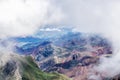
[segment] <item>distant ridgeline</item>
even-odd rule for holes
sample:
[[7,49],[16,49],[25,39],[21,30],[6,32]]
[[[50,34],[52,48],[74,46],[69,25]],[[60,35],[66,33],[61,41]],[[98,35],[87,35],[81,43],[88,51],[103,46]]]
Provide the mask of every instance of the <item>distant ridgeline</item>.
[[91,47],[89,46],[94,47],[98,47],[96,46],[103,47],[107,47],[111,48],[112,47],[109,41],[105,38],[98,34],[92,34],[86,33],[74,32],[70,29],[62,28],[63,29],[59,29],[59,31],[56,31],[54,28],[53,31],[42,29],[41,30],[41,31],[34,36],[21,37],[13,38],[20,44],[16,45],[16,50],[21,54],[32,54],[32,51],[37,48],[41,46],[46,46],[47,44],[51,44],[57,47],[59,47],[67,49],[69,51],[77,50],[78,51],[84,51],[89,49]]
[[41,70],[47,72],[52,72],[56,71],[63,74],[67,75],[69,77],[75,79],[73,80],[78,80],[81,75],[82,74],[84,75],[84,71],[83,74],[81,71],[81,67],[83,67],[83,68],[90,65],[95,65],[99,63],[99,59],[101,56],[105,56],[109,58],[112,53],[112,46],[110,42],[105,38],[100,35],[96,34],[75,32],[70,29],[64,29],[60,28],[62,29],[41,29],[40,33],[37,33],[36,36],[30,36],[23,38],[15,38],[18,42],[19,44],[15,47],[17,52],[22,55],[29,55],[33,57],[33,58],[36,62]]

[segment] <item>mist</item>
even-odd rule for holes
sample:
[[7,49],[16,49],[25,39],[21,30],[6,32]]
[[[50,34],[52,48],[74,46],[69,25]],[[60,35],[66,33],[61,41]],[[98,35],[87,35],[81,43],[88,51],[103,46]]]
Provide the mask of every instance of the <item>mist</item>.
[[100,63],[99,65],[95,67],[96,70],[102,74],[102,76],[107,77],[113,77],[119,74],[120,74],[120,35],[119,37],[120,31],[119,32],[120,28],[120,1],[118,0],[73,0],[65,0],[67,1],[62,0],[58,2],[60,3],[55,2],[60,6],[61,6],[62,10],[67,14],[67,17],[64,22],[65,22],[64,24],[68,25],[72,25],[74,26],[74,30],[76,31],[88,33],[98,33],[102,35],[107,38],[107,39],[111,41],[111,43],[113,46],[113,56],[110,58],[109,59],[105,58],[101,58]]
[[[54,24],[68,26],[73,26],[74,30],[76,31],[88,33],[97,33],[101,34],[110,40],[112,45],[113,45],[113,52],[114,52],[112,57],[108,59],[104,58],[101,58],[101,62],[100,62],[99,66],[96,66],[95,69],[106,77],[113,77],[119,74],[120,74],[120,36],[119,38],[120,30],[119,32],[120,26],[120,1],[118,0],[62,0],[58,1],[54,0],[0,0],[0,39],[3,39],[9,37],[15,37],[31,35],[35,33],[38,29],[39,30],[43,25],[50,24],[56,25]],[[2,48],[1,49],[3,50],[0,51],[6,51]],[[8,51],[9,53],[9,49],[8,47]],[[6,52],[2,52],[0,53],[4,53]],[[105,72],[106,74],[103,73]]]
[[[62,19],[64,15],[61,11],[60,8],[55,5],[53,5],[55,4],[49,1],[51,0],[0,0],[0,52],[1,58],[0,56],[1,60],[3,56],[3,58],[6,62],[7,60],[8,59],[10,54],[15,52],[14,51],[13,49],[14,47],[16,42],[14,41],[5,41],[9,38],[14,37],[23,37],[34,34],[35,32],[39,31],[39,27],[40,29],[43,25],[52,24],[56,24]],[[3,43],[4,41],[5,45],[3,46],[2,42]],[[5,57],[7,58],[4,58]]]
[[52,2],[51,4],[50,0],[1,0],[0,3],[0,38],[13,37],[20,36],[24,36],[31,35],[37,31],[40,27],[46,24],[54,24],[52,23],[57,24],[63,17],[63,15],[61,11],[58,6],[57,8]]
[[[0,68],[4,67],[9,61],[13,61],[17,62],[18,65],[19,63],[19,61],[22,57],[18,54],[14,52],[15,46],[17,42],[13,40],[9,40],[9,38],[14,37],[25,37],[29,35],[31,35],[37,32],[43,26],[49,24],[56,24],[62,19],[64,15],[58,7],[48,0],[0,0]],[[18,78],[21,78],[17,73],[20,73],[21,71],[20,69],[20,72],[15,73],[15,74],[17,77],[17,80],[18,80]],[[17,66],[17,70],[15,71],[19,71],[19,67],[21,66],[15,65]],[[5,80],[1,78],[1,74],[0,77],[0,79],[3,80]]]

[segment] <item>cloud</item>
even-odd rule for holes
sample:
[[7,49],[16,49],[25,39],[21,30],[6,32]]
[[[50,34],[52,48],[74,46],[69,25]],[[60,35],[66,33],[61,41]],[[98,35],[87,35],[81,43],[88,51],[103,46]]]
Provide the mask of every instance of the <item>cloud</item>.
[[46,28],[44,29],[40,29],[40,31],[48,31],[49,32],[56,31],[60,32],[62,30],[58,28]]
[[12,59],[16,59],[16,55],[20,57],[19,55],[14,53],[14,47],[16,44],[16,42],[14,41],[7,41],[6,37],[7,38],[14,37],[18,37],[20,36],[25,37],[23,36],[31,35],[36,32],[39,31],[39,28],[44,25],[52,24],[56,24],[60,22],[58,21],[61,21],[63,17],[64,16],[59,7],[49,0],[0,0],[0,67],[4,66],[6,63],[8,61]]
[[88,31],[89,32],[94,31],[98,32],[98,28],[99,30],[99,32],[103,32],[104,29],[104,33],[106,29],[109,31],[108,29],[110,28],[110,31],[112,27],[114,30],[113,26],[117,26],[120,25],[119,23],[120,15],[119,17],[120,9],[119,11],[120,7],[120,4],[119,6],[120,1],[116,0],[113,1],[113,0],[85,0],[65,0],[67,1],[62,0],[60,2],[56,1],[56,5],[57,4],[61,7],[63,11],[67,16],[68,17],[64,20],[64,24],[76,26],[75,27],[77,26],[77,30],[84,31],[84,32]]
[[[100,65],[96,68],[99,69],[101,73],[101,71],[107,72],[107,74],[106,76],[110,77],[111,75],[114,76],[120,73],[120,51],[119,53],[120,47],[120,36],[119,38],[120,30],[120,14],[120,1],[118,0],[0,0],[0,38],[12,37],[17,36],[23,36],[30,35],[37,31],[39,28],[40,27],[46,24],[57,24],[60,20],[62,25],[65,25],[76,26],[74,27],[76,31],[84,32],[101,33],[112,41],[114,48],[114,54],[112,58],[108,59],[104,59],[102,60]],[[111,64],[106,64],[106,63],[110,63]],[[115,69],[114,71],[112,70]]]
[[30,35],[37,31],[41,26],[47,24],[51,24],[59,22],[63,17],[63,15],[60,9],[59,8],[59,7],[54,6],[54,4],[48,0],[0,0],[0,38],[12,37],[17,36],[23,36]]
[[120,35],[119,37],[120,31],[120,1],[118,0],[61,0],[58,2],[57,0],[56,3],[56,4],[60,5],[63,11],[67,16],[67,18],[62,22],[66,25],[73,25],[75,29],[75,31],[85,32],[94,33],[99,33],[103,35],[108,38],[112,42],[114,50],[114,54],[112,58],[108,59],[100,59],[102,60],[101,63],[97,68],[99,71],[100,72],[107,73],[106,77],[117,76],[115,75],[120,74],[120,41]]

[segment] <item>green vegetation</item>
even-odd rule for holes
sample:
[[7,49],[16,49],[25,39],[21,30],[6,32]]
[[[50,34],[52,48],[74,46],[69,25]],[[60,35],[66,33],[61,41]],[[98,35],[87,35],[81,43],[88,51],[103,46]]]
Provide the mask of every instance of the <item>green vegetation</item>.
[[55,73],[50,73],[42,72],[38,67],[34,61],[33,61],[31,57],[25,57],[25,62],[24,60],[20,62],[22,62],[23,73],[22,71],[22,80],[71,80],[69,79],[65,76],[61,74],[56,73],[54,72]]

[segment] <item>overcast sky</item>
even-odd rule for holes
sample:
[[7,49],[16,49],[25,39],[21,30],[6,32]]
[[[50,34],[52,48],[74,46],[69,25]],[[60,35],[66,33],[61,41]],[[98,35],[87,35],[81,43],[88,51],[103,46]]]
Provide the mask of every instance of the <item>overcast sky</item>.
[[[115,35],[119,33],[119,29],[120,23],[119,24],[120,18],[120,1],[118,0],[1,0],[0,3],[0,37],[17,36],[23,36],[32,34],[37,31],[40,27],[46,25],[46,24],[53,25],[64,25],[68,27],[71,26],[75,28],[77,30],[83,32],[91,32],[106,33],[107,31],[107,35],[109,33],[115,34]],[[114,30],[115,32],[112,31]]]
[[51,0],[0,0],[0,38],[12,37],[19,36],[23,36],[30,35],[37,31],[40,27],[45,25],[48,24],[57,24],[63,17],[63,15],[60,9],[53,4],[53,3],[49,1]]

